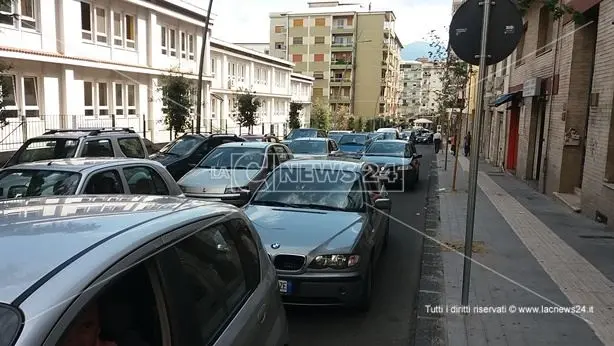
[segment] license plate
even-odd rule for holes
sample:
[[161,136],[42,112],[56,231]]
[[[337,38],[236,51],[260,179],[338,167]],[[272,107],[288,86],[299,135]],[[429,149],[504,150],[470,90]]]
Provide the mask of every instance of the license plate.
[[278,280],[278,282],[280,293],[284,294],[288,294],[291,293],[291,283],[285,280]]

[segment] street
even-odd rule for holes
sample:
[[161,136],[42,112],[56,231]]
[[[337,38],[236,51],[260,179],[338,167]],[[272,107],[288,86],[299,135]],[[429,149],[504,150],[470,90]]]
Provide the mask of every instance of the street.
[[349,310],[334,308],[286,307],[287,311],[292,345],[315,345],[319,346],[334,345],[370,346],[381,345],[408,345],[410,340],[410,331],[416,294],[418,290],[422,236],[396,221],[400,221],[423,231],[425,224],[424,214],[431,162],[435,159],[432,146],[417,146],[418,153],[422,154],[420,174],[420,184],[412,191],[404,193],[396,192],[392,193],[393,211],[390,226],[390,239],[389,246],[378,267],[378,277],[375,288],[373,305],[368,314],[362,314]]

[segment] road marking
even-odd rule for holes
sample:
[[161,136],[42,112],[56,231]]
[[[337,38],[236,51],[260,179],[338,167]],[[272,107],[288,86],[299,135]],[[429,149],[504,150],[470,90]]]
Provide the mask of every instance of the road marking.
[[[614,284],[589,262],[559,237],[547,226],[483,172],[479,172],[478,185],[540,265],[567,297],[572,305],[594,306],[594,312],[580,314],[589,324],[601,341],[606,345],[614,345]],[[464,171],[468,171],[469,163],[467,158],[459,157],[459,162]]]

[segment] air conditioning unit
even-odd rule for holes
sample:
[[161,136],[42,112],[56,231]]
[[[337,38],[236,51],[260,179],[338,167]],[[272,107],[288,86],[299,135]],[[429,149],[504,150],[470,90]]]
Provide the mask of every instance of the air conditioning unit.
[[503,91],[504,87],[504,82],[505,80],[503,76],[499,76],[494,78],[494,89],[498,91]]

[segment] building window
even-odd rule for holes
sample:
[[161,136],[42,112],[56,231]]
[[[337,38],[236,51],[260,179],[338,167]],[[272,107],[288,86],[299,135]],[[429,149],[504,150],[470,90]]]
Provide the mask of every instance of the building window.
[[163,55],[167,55],[168,52],[167,31],[166,27],[162,26],[161,27],[161,52]]
[[177,33],[176,29],[163,26],[161,26],[161,53],[164,55],[169,55],[172,57],[177,57],[177,46],[176,42],[177,38]]
[[320,26],[322,27],[326,25],[326,19],[324,18],[316,18],[315,21],[315,26]]
[[95,18],[96,38],[97,42],[104,43],[108,43],[107,33],[107,29],[106,10],[101,8],[96,8],[95,11],[96,15]]
[[88,116],[93,116],[94,114],[94,106],[93,102],[94,98],[94,90],[93,83],[88,81],[84,81],[84,107],[85,115]]
[[539,17],[539,23],[537,44],[537,48],[536,55],[543,54],[551,49],[550,45],[553,38],[553,30],[554,22],[553,15],[547,6],[543,6],[540,10]]
[[325,44],[325,37],[321,36],[317,36],[316,38],[315,36],[315,44]]
[[168,31],[169,39],[168,37],[169,45],[170,56],[175,57],[177,56],[176,37],[176,30],[174,29],[169,29]]
[[195,47],[194,36],[193,34],[189,34],[188,37],[188,59],[194,61],[195,59]]
[[285,28],[284,26],[278,26],[280,25],[274,27],[276,28],[274,29],[275,33],[283,33]]
[[293,22],[293,27],[303,27],[303,19],[294,19]]
[[334,20],[334,24],[336,28],[344,28],[345,24],[345,19],[341,18],[340,18]]
[[113,41],[115,46],[116,46],[134,49],[136,47],[135,42],[136,38],[135,31],[135,20],[134,16],[130,15],[124,15],[116,11],[113,16]]
[[37,30],[37,8],[38,0],[13,0],[11,1],[3,1],[0,5],[0,24],[8,25],[13,27],[17,26],[23,29],[33,30]]
[[114,13],[113,26],[114,45],[119,46],[123,46],[123,25],[122,14],[120,13]]
[[303,43],[303,37],[293,37],[293,44],[298,45],[302,45]]
[[115,100],[114,104],[115,106],[114,110],[114,114],[119,115],[136,115],[136,85],[131,84],[125,85],[126,84],[117,83],[115,86],[115,92],[114,96]]
[[128,84],[130,85],[127,85],[127,105],[128,115],[136,115],[136,85],[132,84]]
[[322,72],[314,72],[314,79],[319,79],[317,80],[324,79],[324,73]]
[[275,86],[279,88],[285,88],[286,86],[286,73],[284,73],[280,71],[276,71],[275,74]]
[[314,61],[317,62],[323,62],[324,60],[324,54],[314,54]]
[[136,48],[136,26],[135,17],[131,15],[126,15],[124,16],[125,20],[125,36],[126,42],[125,44],[127,48],[132,48],[132,49]]
[[186,33],[182,31],[181,33],[180,31],[180,42],[181,58],[184,59],[187,57],[187,38]]
[[108,116],[109,114],[109,105],[108,84],[105,82],[100,82],[99,81],[97,90],[98,92],[98,114],[102,116]]
[[24,115],[27,117],[36,117],[40,115],[39,107],[38,103],[39,99],[38,94],[38,82],[37,77],[29,76],[7,75],[2,75],[0,78],[0,93],[3,105],[1,113],[3,117],[10,118],[16,118],[20,115]]
[[211,61],[211,75],[214,76],[216,75],[216,66],[217,62],[215,58],[212,58]]
[[523,57],[524,51],[525,39],[527,31],[527,25],[525,24],[523,33],[519,42],[516,49],[515,60],[515,65],[518,66],[522,65],[524,62],[524,55]]
[[293,54],[292,57],[292,62],[302,62],[302,54]]
[[91,8],[90,4],[85,2],[81,2],[81,19],[82,35],[82,39],[92,41],[92,27],[91,12]]
[[115,114],[118,115],[124,115],[124,94],[123,89],[124,91],[124,86],[121,84],[115,84]]

